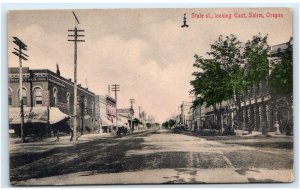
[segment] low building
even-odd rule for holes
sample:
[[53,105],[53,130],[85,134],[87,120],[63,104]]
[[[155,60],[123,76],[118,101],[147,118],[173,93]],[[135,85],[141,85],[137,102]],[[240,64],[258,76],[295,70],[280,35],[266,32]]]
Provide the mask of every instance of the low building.
[[183,101],[181,105],[180,106],[180,123],[184,125],[189,125],[190,116],[190,112],[192,104],[193,103],[189,102]]
[[116,100],[112,97],[108,95],[105,96],[106,104],[106,117],[103,118],[103,121],[108,121],[104,123],[103,122],[103,127],[102,127],[105,132],[111,132],[113,128],[116,124],[116,112],[117,114],[116,107]]

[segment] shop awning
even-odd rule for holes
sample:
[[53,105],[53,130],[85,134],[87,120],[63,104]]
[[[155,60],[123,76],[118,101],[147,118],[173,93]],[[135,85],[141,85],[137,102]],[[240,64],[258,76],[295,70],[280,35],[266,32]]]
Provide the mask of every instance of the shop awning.
[[128,121],[127,117],[124,117],[119,115],[118,120],[118,126],[124,126],[124,127],[128,126]]
[[113,123],[105,117],[103,117],[102,119],[101,117],[101,122],[102,126],[113,126]]
[[[39,107],[24,107],[24,122],[25,124],[30,123],[47,123],[48,121],[48,115],[47,108],[46,106],[43,106]],[[49,124],[54,124],[65,119],[69,118],[69,116],[60,111],[59,108],[54,107],[50,107],[49,110]],[[9,110],[9,124],[19,124],[21,123],[20,114],[20,108],[18,107],[10,107]]]
[[65,119],[69,118],[71,117],[67,115],[59,110],[59,108],[55,107],[51,107],[50,110],[49,122],[50,124],[54,124]]

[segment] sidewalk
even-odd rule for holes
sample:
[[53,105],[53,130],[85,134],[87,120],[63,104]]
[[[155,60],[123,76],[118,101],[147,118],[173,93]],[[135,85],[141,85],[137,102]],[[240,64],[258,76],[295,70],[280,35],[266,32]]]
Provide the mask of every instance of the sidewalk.
[[[235,130],[236,135],[239,136],[243,136],[247,137],[254,136],[259,136],[261,135],[266,136],[264,135],[263,135],[261,131],[252,131],[252,134],[248,134],[248,131],[240,130]],[[290,137],[292,136],[288,136],[284,134],[276,135],[275,132],[268,132],[267,135],[273,137]]]
[[217,141],[226,144],[236,144],[245,146],[249,146],[259,148],[272,148],[279,149],[292,150],[294,146],[294,137],[292,136],[288,136],[284,134],[279,135],[275,135],[275,132],[268,132],[268,135],[264,135],[259,131],[252,131],[252,134],[248,134],[247,135],[248,131],[244,131],[244,135],[242,130],[235,130],[236,135],[218,135],[217,131],[216,133],[211,133],[207,131],[201,133],[198,131],[189,131],[183,132],[183,134],[195,136],[201,138],[203,138],[210,141]]

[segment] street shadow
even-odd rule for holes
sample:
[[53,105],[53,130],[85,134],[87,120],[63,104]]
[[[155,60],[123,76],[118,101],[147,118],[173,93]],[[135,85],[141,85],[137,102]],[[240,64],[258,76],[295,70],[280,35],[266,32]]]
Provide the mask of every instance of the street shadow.
[[[32,146],[33,153],[27,153],[11,154],[10,157],[10,177],[11,181],[17,181],[35,178],[39,178],[59,175],[87,171],[114,172],[118,172],[124,170],[131,169],[132,160],[125,156],[127,151],[133,149],[138,150],[149,145],[143,145],[144,140],[141,138],[157,133],[154,131],[141,132],[143,133],[129,135],[124,138],[104,138],[95,140],[88,142],[80,143],[67,147],[56,147],[48,151],[38,153],[34,153],[36,151],[36,147]],[[147,162],[144,160],[139,164],[135,164],[139,167],[141,167],[143,162]],[[30,150],[30,146],[26,148]]]

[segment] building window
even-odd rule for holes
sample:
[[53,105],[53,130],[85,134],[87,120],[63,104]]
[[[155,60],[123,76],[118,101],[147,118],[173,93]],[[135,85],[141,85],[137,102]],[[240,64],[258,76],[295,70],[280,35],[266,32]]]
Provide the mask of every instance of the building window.
[[[27,92],[26,87],[25,89],[23,86],[22,91],[23,105],[27,105]],[[19,98],[20,96],[20,91],[19,89],[18,96]]]
[[70,110],[70,94],[68,91],[66,95],[67,97],[67,111],[69,114]]
[[54,104],[55,108],[58,104],[58,92],[56,88],[54,88],[53,91]]
[[42,89],[38,87],[34,89],[34,100],[35,106],[42,106]]
[[84,108],[85,114],[88,114],[87,99],[84,99]]
[[8,105],[11,106],[12,104],[12,93],[11,89],[8,89]]
[[91,109],[92,113],[91,111],[92,115],[94,115],[94,102],[92,102],[92,111]]

